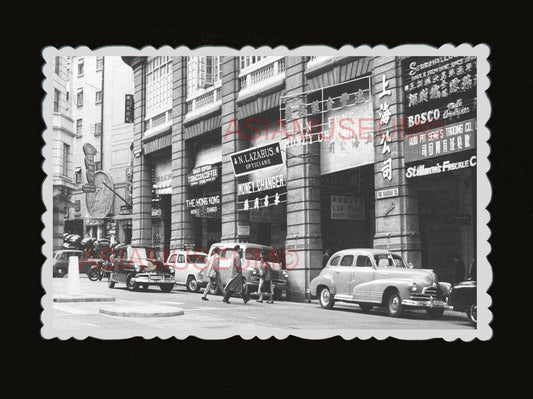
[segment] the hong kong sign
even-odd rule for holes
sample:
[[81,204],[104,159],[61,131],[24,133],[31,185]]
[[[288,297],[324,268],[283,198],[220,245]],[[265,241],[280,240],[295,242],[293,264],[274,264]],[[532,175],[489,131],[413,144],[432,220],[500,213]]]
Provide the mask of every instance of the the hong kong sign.
[[198,217],[207,218],[211,218],[220,217],[220,210],[221,198],[220,194],[216,194],[212,195],[208,195],[204,197],[194,198],[186,200],[186,205],[192,215]]
[[283,164],[283,159],[279,142],[276,142],[265,145],[256,147],[234,153],[230,155],[235,175],[236,176],[246,175],[255,171]]
[[215,181],[219,176],[219,170],[218,166],[214,165],[204,165],[193,169],[192,174],[187,176],[188,182],[191,187],[204,185],[211,182]]

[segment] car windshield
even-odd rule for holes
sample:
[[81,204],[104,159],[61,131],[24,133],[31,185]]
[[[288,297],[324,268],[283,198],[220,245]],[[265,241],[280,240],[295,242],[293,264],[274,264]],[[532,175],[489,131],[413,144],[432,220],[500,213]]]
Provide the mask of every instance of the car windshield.
[[159,259],[159,255],[156,249],[148,247],[132,247],[128,248],[128,258],[131,259],[137,259],[135,258],[146,260],[155,260]]
[[377,254],[379,255],[374,255],[374,257],[375,261],[379,268],[380,267],[397,267],[406,268],[406,266],[403,260],[399,255],[393,254]]
[[260,261],[260,254],[263,258],[263,259],[271,263],[279,263],[279,255],[275,249],[269,247],[263,248],[252,247],[250,248],[246,248],[245,257],[246,260],[253,260]]
[[206,263],[206,255],[200,254],[191,254],[187,256],[187,263],[204,264]]

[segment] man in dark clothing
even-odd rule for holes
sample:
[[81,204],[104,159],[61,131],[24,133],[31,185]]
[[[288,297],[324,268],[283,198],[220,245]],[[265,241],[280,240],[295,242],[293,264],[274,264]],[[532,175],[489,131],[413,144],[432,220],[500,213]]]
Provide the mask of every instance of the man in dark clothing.
[[234,294],[241,295],[245,304],[249,301],[249,296],[246,288],[243,283],[244,282],[242,274],[242,248],[238,245],[234,246],[233,260],[231,270],[232,277],[227,283],[225,289],[225,293],[223,301],[229,304],[229,299],[233,293]]
[[272,279],[272,268],[269,262],[265,260],[267,254],[260,254],[261,258],[261,265],[259,269],[259,274],[260,278],[258,287],[259,295],[257,302],[263,303],[264,292],[269,292],[269,300],[267,303],[274,304],[274,288],[275,290],[274,282]]
[[458,255],[454,255],[453,258],[454,265],[455,279],[455,283],[458,283],[464,281],[465,277],[465,263],[460,260]]
[[327,249],[323,256],[322,260],[322,264],[324,268],[325,267],[331,256],[331,249]]

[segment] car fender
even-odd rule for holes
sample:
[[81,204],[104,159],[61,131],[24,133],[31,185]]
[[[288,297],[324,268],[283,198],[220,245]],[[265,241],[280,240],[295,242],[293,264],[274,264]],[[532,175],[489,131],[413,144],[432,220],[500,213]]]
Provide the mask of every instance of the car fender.
[[331,294],[334,295],[336,294],[336,286],[334,282],[332,277],[326,274],[322,275],[320,275],[313,279],[310,284],[309,288],[310,290],[310,294],[313,296],[318,296],[317,289],[319,286],[323,285],[327,286],[330,291]]
[[353,296],[354,300],[361,300],[361,298],[366,298],[370,297],[372,302],[382,302],[384,293],[391,288],[395,288],[398,292],[402,300],[410,298],[410,293],[409,289],[416,280],[410,279],[402,279],[393,278],[389,279],[379,279],[373,280],[359,284],[353,289]]

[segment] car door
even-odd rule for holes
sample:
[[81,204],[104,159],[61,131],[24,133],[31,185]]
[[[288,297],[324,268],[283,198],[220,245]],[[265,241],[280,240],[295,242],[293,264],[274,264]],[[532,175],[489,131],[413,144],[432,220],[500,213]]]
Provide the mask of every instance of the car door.
[[132,251],[131,247],[127,247],[129,248],[124,248],[120,249],[118,254],[116,258],[116,263],[113,272],[113,279],[120,282],[126,282],[126,275],[129,269],[128,263],[131,258],[131,251]]
[[217,250],[216,248],[217,254],[213,253],[211,261],[215,261],[215,255],[218,259],[218,267],[222,284],[224,285],[230,280],[231,276],[231,264],[233,260],[233,249],[226,249],[219,246]]
[[172,251],[164,265],[169,269],[173,269],[175,274],[174,275],[175,282],[181,282],[181,274],[180,276],[181,269],[177,262],[177,256],[176,252]]
[[354,254],[344,254],[341,259],[338,266],[336,268],[336,287],[337,289],[336,296],[342,296],[344,297],[349,296],[351,300],[352,293],[350,289],[354,271]]
[[175,276],[176,282],[179,282],[181,284],[185,284],[187,281],[190,271],[189,272],[190,265],[187,264],[187,260],[185,254],[186,253],[180,252],[176,254],[176,269]]
[[354,295],[354,300],[367,301],[374,301],[378,295],[379,296],[377,292],[373,292],[371,288],[364,285],[360,286],[362,284],[373,280],[375,271],[373,265],[371,258],[365,254],[357,254],[353,276],[351,283],[351,291]]

